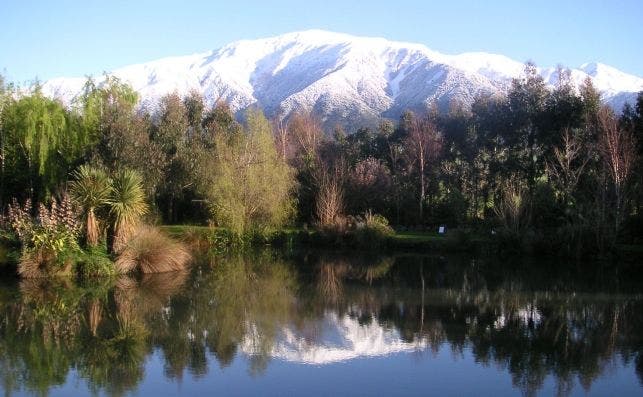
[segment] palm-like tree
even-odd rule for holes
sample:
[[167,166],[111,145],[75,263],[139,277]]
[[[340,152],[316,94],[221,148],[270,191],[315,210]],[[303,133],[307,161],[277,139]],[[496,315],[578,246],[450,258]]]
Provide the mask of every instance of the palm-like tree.
[[98,208],[106,204],[111,190],[109,177],[104,170],[84,164],[80,166],[72,175],[74,179],[70,184],[70,192],[73,199],[82,209],[85,222],[85,228],[87,243],[90,246],[97,246],[100,235],[100,229],[98,220],[95,213]]
[[112,185],[109,197],[107,201],[110,207],[110,214],[113,220],[113,235],[112,252],[117,253],[122,251],[133,232],[141,217],[147,213],[148,209],[145,199],[142,178],[139,173],[132,170],[122,170],[115,175],[112,179]]

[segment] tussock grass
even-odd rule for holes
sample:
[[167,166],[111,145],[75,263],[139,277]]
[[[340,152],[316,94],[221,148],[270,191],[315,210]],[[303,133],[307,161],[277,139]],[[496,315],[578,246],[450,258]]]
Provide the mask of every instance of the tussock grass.
[[186,268],[192,257],[186,246],[182,243],[174,240],[165,234],[157,228],[148,226],[141,226],[137,230],[132,238],[126,245],[114,264],[119,273],[127,273],[135,271],[143,273],[159,273],[182,270]]
[[56,262],[55,254],[47,250],[41,249],[23,253],[18,264],[17,271],[22,278],[39,278],[53,276],[66,276],[71,274],[72,266],[72,262],[69,260],[65,260],[62,265],[58,265]]

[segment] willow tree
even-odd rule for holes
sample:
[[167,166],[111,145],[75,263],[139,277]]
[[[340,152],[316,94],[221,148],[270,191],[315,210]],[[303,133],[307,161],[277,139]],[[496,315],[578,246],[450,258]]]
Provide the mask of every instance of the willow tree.
[[68,114],[64,107],[58,102],[43,96],[38,87],[31,95],[26,95],[15,101],[10,101],[3,113],[3,161],[6,169],[13,169],[13,181],[5,181],[6,185],[13,184],[15,194],[25,190],[29,190],[29,195],[35,201],[46,196],[67,175],[76,150],[77,131],[68,124]]
[[216,223],[227,228],[234,233],[240,235],[250,231],[260,231],[268,228],[281,226],[288,220],[293,208],[292,194],[295,182],[293,171],[278,153],[275,147],[270,124],[261,111],[252,109],[246,113],[246,124],[244,129],[215,135],[214,140],[214,153],[211,166],[204,178],[202,189],[209,202],[213,217]]
[[5,164],[6,160],[5,147],[6,140],[3,119],[4,121],[4,111],[11,99],[10,88],[5,85],[4,78],[1,74],[0,77],[0,193],[0,208],[4,208],[4,204],[5,180]]

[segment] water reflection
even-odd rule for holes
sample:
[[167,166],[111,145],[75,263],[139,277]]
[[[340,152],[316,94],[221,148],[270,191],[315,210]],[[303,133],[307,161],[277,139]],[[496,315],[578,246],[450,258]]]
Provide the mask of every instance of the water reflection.
[[596,278],[608,284],[603,291],[593,291],[592,276],[580,276],[573,270],[557,270],[554,280],[539,284],[541,273],[463,258],[417,257],[360,257],[326,253],[308,253],[285,259],[270,251],[224,258],[213,257],[190,273],[171,273],[79,283],[68,280],[28,280],[0,287],[0,376],[5,394],[21,389],[44,395],[55,386],[68,383],[72,371],[86,382],[89,391],[121,396],[136,389],[146,377],[148,358],[157,353],[162,359],[165,379],[184,381],[187,372],[196,383],[211,373],[213,364],[224,370],[243,357],[248,362],[247,371],[258,379],[269,370],[271,360],[300,365],[330,365],[359,358],[387,357],[394,353],[435,352],[446,347],[462,358],[464,350],[471,351],[476,365],[495,366],[510,375],[514,387],[529,395],[541,390],[548,377],[554,377],[558,394],[569,395],[576,384],[588,391],[599,376],[622,367],[635,369],[643,387],[643,297],[627,289],[637,284],[625,272],[612,279],[604,275],[612,270],[597,270]]

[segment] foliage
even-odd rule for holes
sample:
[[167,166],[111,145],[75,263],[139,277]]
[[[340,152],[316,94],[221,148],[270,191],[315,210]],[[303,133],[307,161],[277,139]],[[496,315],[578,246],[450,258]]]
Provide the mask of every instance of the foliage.
[[117,274],[116,268],[107,251],[104,246],[90,246],[79,255],[76,266],[76,274],[83,278],[113,276]]
[[85,223],[85,234],[88,246],[97,246],[100,236],[100,227],[96,212],[99,208],[107,204],[111,191],[111,182],[107,174],[104,170],[85,164],[79,167],[72,175],[73,180],[69,183],[69,190],[72,198],[82,211]]
[[[601,107],[600,96],[588,78],[576,91],[569,72],[561,67],[551,76],[557,79],[549,89],[533,64],[527,64],[522,75],[512,81],[507,95],[477,96],[470,107],[453,102],[445,109],[431,103],[426,110],[404,111],[396,124],[383,118],[377,125],[340,127],[328,132],[314,113],[276,114],[272,126],[258,110],[249,110],[242,126],[229,105],[220,101],[211,106],[196,92],[182,98],[176,94],[166,94],[152,113],[138,105],[138,96],[131,86],[110,75],[98,83],[88,79],[83,95],[70,108],[43,96],[38,87],[29,92],[0,83],[0,208],[13,198],[45,203],[51,194],[62,190],[70,171],[91,173],[77,166],[89,163],[111,175],[134,169],[140,176],[149,216],[171,223],[215,224],[238,236],[235,240],[246,241],[293,221],[349,230],[350,217],[370,210],[391,219],[394,225],[421,231],[440,223],[465,227],[485,224],[484,235],[491,232],[489,225],[498,219],[511,234],[529,234],[545,250],[560,253],[608,252],[624,237],[623,221],[643,211],[643,115],[643,93],[634,105],[626,105],[621,113]],[[91,247],[100,241],[100,200],[87,189],[104,176],[85,176],[85,186],[80,186],[81,174],[74,174],[71,189],[82,210],[86,241]],[[122,244],[129,228],[112,212],[114,226],[107,239]],[[520,187],[521,211],[505,190]],[[529,227],[517,226],[517,219],[531,219]],[[526,210],[532,217],[515,215]]]
[[255,230],[277,227],[287,222],[293,209],[292,193],[294,186],[293,171],[276,152],[273,142],[270,125],[261,112],[257,110],[249,110],[246,115],[246,125],[243,131],[215,135],[214,156],[210,167],[201,182],[202,190],[208,199],[215,222],[238,235]]
[[501,192],[502,195],[498,204],[495,208],[497,216],[504,230],[513,235],[519,236],[523,234],[526,229],[530,224],[530,205],[528,201],[526,189],[517,182],[509,180],[505,183]]
[[144,188],[148,197],[152,196],[158,184],[162,179],[162,173],[164,162],[162,151],[157,144],[150,139],[150,133],[151,125],[149,115],[137,111],[138,96],[132,87],[113,76],[105,76],[105,80],[98,87],[91,79],[87,81],[84,93],[80,99],[78,105],[82,110],[82,123],[91,138],[91,152],[89,156],[94,164],[103,165],[111,174],[125,168],[135,170],[143,176]]
[[[9,197],[30,198],[34,201],[46,200],[86,151],[85,133],[76,122],[77,116],[65,109],[61,103],[45,97],[37,86],[33,93],[8,101],[2,107],[1,146],[2,154],[1,175],[3,191],[0,193],[7,202]],[[8,192],[5,188],[10,186],[13,188]]]
[[389,225],[388,221],[384,216],[367,211],[364,215],[357,220],[354,232],[354,238],[357,246],[363,248],[376,248],[384,245],[387,241],[387,239],[394,235],[394,230]]
[[36,219],[30,216],[31,204],[28,200],[21,207],[15,200],[9,207],[8,215],[12,226],[22,245],[22,254],[18,269],[20,275],[27,278],[41,277],[53,274],[67,274],[71,271],[72,257],[80,251],[77,241],[81,227],[77,220],[77,215],[69,196],[65,195],[59,200],[52,199],[50,207],[40,204]]
[[141,217],[147,213],[148,209],[144,192],[142,178],[136,171],[130,170],[122,170],[112,177],[112,184],[109,196],[107,200],[110,210],[110,215],[113,221],[112,227],[113,231],[112,251],[118,253],[122,250],[133,233],[134,229],[138,224]]

